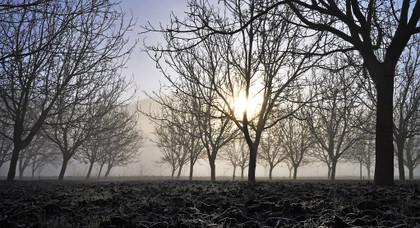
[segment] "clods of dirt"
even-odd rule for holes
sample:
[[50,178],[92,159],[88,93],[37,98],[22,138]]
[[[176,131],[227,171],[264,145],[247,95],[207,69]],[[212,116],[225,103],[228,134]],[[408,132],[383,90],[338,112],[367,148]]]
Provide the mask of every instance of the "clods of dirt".
[[0,181],[0,227],[141,227],[317,227],[321,226],[332,227],[351,227],[355,226],[368,227],[376,226],[389,227],[413,227],[420,224],[420,182],[399,183],[393,187],[377,187],[368,182],[345,181],[331,182],[322,181],[302,182],[287,181],[279,182],[258,182],[250,186],[247,182],[234,182],[224,181],[215,183],[204,181],[152,181],[98,182],[67,181],[63,182],[47,181],[20,181],[11,183]]

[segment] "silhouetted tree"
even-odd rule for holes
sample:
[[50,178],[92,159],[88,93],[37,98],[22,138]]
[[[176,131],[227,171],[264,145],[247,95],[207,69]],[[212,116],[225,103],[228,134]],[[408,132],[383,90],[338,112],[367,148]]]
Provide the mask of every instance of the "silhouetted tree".
[[240,167],[241,169],[241,180],[245,179],[244,178],[244,170],[248,167],[249,155],[249,154],[246,142],[241,138],[237,138],[229,142],[222,150],[222,154],[223,159],[227,161],[232,165],[234,169],[233,174],[233,180],[235,176],[236,167]]
[[112,123],[108,123],[108,127],[102,130],[107,131],[107,137],[100,142],[102,142],[99,159],[100,170],[98,174],[99,179],[103,167],[105,164],[107,168],[104,177],[107,178],[114,167],[127,165],[127,164],[136,162],[139,154],[139,150],[143,143],[143,137],[142,133],[138,128],[138,116],[134,113],[129,113],[126,107],[118,107],[109,113]]
[[1,28],[1,40],[0,54],[2,58],[0,71],[2,88],[0,92],[1,112],[8,114],[0,120],[9,128],[14,130],[7,137],[13,141],[13,150],[7,180],[13,182],[20,151],[29,145],[32,140],[39,131],[45,120],[56,113],[51,112],[59,97],[70,90],[84,86],[86,81],[75,80],[82,75],[99,74],[111,69],[117,69],[123,65],[130,49],[124,50],[127,40],[123,37],[127,30],[132,26],[132,22],[124,23],[123,14],[115,8],[115,4],[105,0],[90,2],[79,0],[64,1],[54,0],[39,4],[29,4],[37,1],[24,1],[31,6],[25,7],[12,7],[2,8],[0,23]]
[[420,136],[413,136],[407,140],[405,147],[405,157],[404,162],[409,171],[409,179],[412,180],[414,179],[414,170],[420,163]]
[[260,151],[258,155],[260,163],[264,166],[269,168],[269,180],[272,180],[272,172],[275,167],[281,162],[286,159],[286,154],[282,147],[281,136],[281,132],[280,134],[281,128],[280,123],[269,129],[263,134],[261,142],[261,146]]
[[360,180],[364,179],[363,178],[363,167],[366,167],[367,177],[369,180],[371,177],[371,168],[374,162],[374,151],[375,153],[374,143],[372,139],[364,139],[355,143],[350,149],[349,153],[345,155],[344,159],[349,161],[358,163],[359,165]]
[[306,121],[297,119],[292,116],[288,118],[283,120],[278,124],[280,125],[278,135],[280,143],[284,152],[284,158],[293,168],[293,179],[297,179],[297,171],[300,166],[305,164],[310,161],[308,154],[314,145],[315,143],[314,138],[311,134],[310,127],[307,126]]
[[[314,62],[309,55],[299,55],[300,48],[313,53],[317,48],[317,40],[307,40],[306,30],[297,28],[288,23],[282,18],[282,14],[290,14],[286,9],[281,7],[274,9],[275,13],[262,15],[249,23],[247,22],[258,15],[258,7],[261,2],[249,1],[224,1],[228,13],[224,14],[216,12],[204,2],[190,2],[190,12],[185,22],[177,19],[174,20],[167,30],[162,28],[166,41],[166,47],[148,47],[149,51],[158,53],[149,54],[155,61],[173,87],[183,89],[179,84],[185,81],[191,82],[200,88],[212,89],[217,96],[214,103],[207,102],[232,120],[243,135],[249,147],[250,158],[249,162],[248,179],[250,183],[254,183],[258,149],[262,133],[290,114],[279,111],[280,104],[293,99],[294,91],[290,85],[305,73]],[[178,28],[191,28],[197,26],[201,22],[200,18],[205,15],[206,20],[227,31],[236,25],[244,28],[241,32],[235,33],[230,36],[208,36],[203,29],[196,29],[184,38]],[[252,100],[259,104],[249,110],[238,110],[234,102],[242,97],[248,103]],[[167,65],[181,78],[177,81],[170,71],[165,71]],[[185,68],[184,62],[192,61],[193,68]],[[200,41],[193,45],[189,41],[199,39]],[[195,96],[206,97],[199,93]],[[223,15],[230,15],[224,19]],[[181,90],[184,94],[189,92]],[[156,30],[152,28],[145,28],[151,30]]]
[[[279,9],[287,5],[294,13],[294,17],[284,13],[282,18],[295,25],[318,31],[324,36],[324,51],[318,54],[328,54],[336,52],[347,52],[356,51],[363,60],[363,64],[375,86],[377,92],[376,103],[377,108],[376,123],[376,146],[375,185],[394,185],[393,159],[394,155],[393,144],[393,90],[396,65],[402,53],[413,34],[419,33],[420,2],[408,0],[397,1],[389,0],[334,1],[314,0],[290,0],[288,1],[256,1],[256,9],[240,12],[249,16],[240,23],[231,23],[236,26],[227,28],[219,24],[220,19],[213,16],[214,8],[206,7],[195,1],[190,2],[191,8],[190,18],[184,21],[176,18],[172,21],[179,23],[165,30],[173,36],[173,39],[189,40],[187,47],[196,46],[213,35],[221,34],[230,35],[243,32],[253,26],[254,23],[267,15],[278,15]],[[232,2],[227,0],[222,2],[228,7],[232,8]],[[195,35],[197,29],[201,31],[199,35]]]
[[[355,97],[359,90],[354,82],[355,79],[348,75],[346,68],[335,71],[329,70],[321,72],[320,81],[315,81],[313,88],[314,92],[318,94],[316,101],[309,106],[307,110],[306,118],[308,126],[315,140],[318,145],[318,149],[314,151],[313,156],[319,160],[326,163],[328,167],[328,176],[331,180],[335,180],[336,166],[340,158],[359,140],[363,138],[359,125],[362,118],[363,114]],[[333,60],[337,69],[340,64],[336,60]]]
[[394,103],[394,140],[397,148],[396,152],[398,163],[399,177],[400,181],[405,179],[404,162],[404,147],[406,143],[406,140],[420,134],[420,56],[420,44],[419,35],[413,37],[416,38],[413,42],[409,43],[407,48],[402,55],[399,63],[397,67]]

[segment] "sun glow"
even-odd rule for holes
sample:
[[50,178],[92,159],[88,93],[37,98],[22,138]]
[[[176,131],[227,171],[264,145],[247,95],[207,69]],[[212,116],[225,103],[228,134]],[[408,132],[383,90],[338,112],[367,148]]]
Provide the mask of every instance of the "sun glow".
[[240,91],[232,100],[231,105],[234,115],[236,119],[241,120],[243,119],[244,112],[246,111],[248,120],[254,119],[260,112],[261,111],[262,101],[262,95],[258,93],[250,94],[248,98],[247,99],[246,94],[244,91]]

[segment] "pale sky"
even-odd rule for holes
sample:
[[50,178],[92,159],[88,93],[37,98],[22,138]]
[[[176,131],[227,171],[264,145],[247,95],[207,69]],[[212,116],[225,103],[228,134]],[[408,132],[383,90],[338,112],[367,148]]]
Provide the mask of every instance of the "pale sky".
[[130,40],[134,41],[135,39],[139,40],[138,44],[131,56],[131,58],[127,64],[126,69],[123,70],[123,75],[129,77],[133,76],[139,90],[136,95],[136,99],[143,99],[147,97],[142,91],[149,93],[159,90],[159,82],[165,82],[165,80],[161,73],[156,69],[155,64],[147,55],[147,54],[140,51],[143,46],[143,39],[149,45],[162,43],[163,39],[161,34],[145,34],[141,35],[137,34],[141,31],[140,26],[146,25],[149,20],[154,26],[158,27],[160,23],[165,26],[169,23],[171,11],[182,18],[187,8],[187,0],[122,0],[120,5],[127,14],[127,18],[129,18],[132,12],[133,18],[137,18],[137,23],[133,31],[129,33]]

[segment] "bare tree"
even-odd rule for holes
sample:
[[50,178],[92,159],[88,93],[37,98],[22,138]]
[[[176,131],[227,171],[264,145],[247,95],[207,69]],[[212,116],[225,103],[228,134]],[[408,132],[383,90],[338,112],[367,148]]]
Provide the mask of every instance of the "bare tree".
[[405,157],[404,162],[409,171],[409,179],[412,180],[414,179],[414,170],[420,163],[420,138],[419,136],[415,136],[408,139],[405,146]]
[[[162,155],[159,161],[156,161],[157,164],[168,164],[171,169],[171,176],[172,180],[176,171],[179,168],[178,157],[180,149],[176,139],[176,132],[172,130],[164,125],[157,125],[155,128],[155,132],[156,138],[154,142],[161,151]],[[182,165],[186,164],[184,162]]]
[[415,40],[409,44],[407,49],[403,54],[397,67],[395,91],[394,104],[394,140],[397,148],[396,152],[398,163],[399,176],[400,180],[405,180],[404,161],[404,147],[406,143],[406,140],[420,134],[420,68],[420,43],[419,36],[414,36]]
[[279,123],[281,127],[279,127],[279,131],[277,136],[284,151],[284,158],[293,168],[293,179],[296,180],[297,176],[297,171],[300,166],[305,164],[310,161],[308,154],[314,145],[315,143],[314,139],[311,133],[310,127],[308,127],[306,121],[297,119],[291,116]]
[[[230,35],[243,32],[261,18],[269,14],[277,14],[278,8],[287,5],[294,13],[296,17],[288,18],[288,13],[284,18],[295,25],[321,32],[325,35],[323,40],[325,44],[322,54],[326,55],[330,53],[356,51],[363,60],[363,64],[375,86],[377,92],[376,101],[377,112],[376,125],[376,146],[375,185],[394,185],[393,160],[393,89],[396,65],[402,53],[413,34],[419,33],[420,2],[408,0],[397,1],[391,0],[334,1],[314,0],[291,0],[289,1],[275,1],[258,4],[254,14],[251,10],[242,12],[252,15],[242,23],[234,23],[235,28],[226,28],[218,24],[218,18],[212,17],[210,11],[215,9],[202,7],[201,11],[197,10],[190,13],[195,17],[192,21],[187,21],[171,27],[166,30],[178,38],[189,39],[188,47],[195,46],[213,35],[218,34]],[[191,34],[197,30],[202,30],[201,35],[191,38]],[[175,21],[181,21],[177,17]]]
[[57,148],[52,145],[44,136],[38,134],[30,144],[29,146],[22,150],[19,159],[18,167],[19,173],[19,179],[23,179],[23,174],[26,168],[31,167],[31,174],[33,179],[36,170],[43,166],[48,165],[46,164],[56,166],[59,160],[59,152],[57,152]]
[[[4,134],[0,134],[0,168],[7,162],[10,160],[13,147],[13,144],[11,140],[3,135]],[[7,128],[3,126],[1,132],[5,132],[7,135]]]
[[[160,52],[150,55],[162,70],[166,68],[162,65],[167,65],[179,75],[181,79],[177,80],[171,76],[170,72],[163,70],[162,71],[173,86],[180,88],[179,81],[185,80],[194,83],[200,90],[195,96],[206,97],[204,91],[208,89],[213,90],[217,96],[214,103],[205,101],[230,118],[242,133],[249,147],[250,154],[248,179],[250,183],[255,183],[255,173],[258,149],[263,131],[273,126],[280,120],[291,114],[280,111],[280,104],[293,99],[294,91],[291,84],[306,72],[313,63],[308,55],[298,55],[300,48],[314,52],[317,48],[316,41],[311,40],[315,43],[302,45],[307,35],[304,29],[294,27],[281,18],[280,14],[287,13],[285,8],[277,8],[273,14],[265,14],[250,23],[246,22],[260,13],[257,12],[258,5],[264,3],[253,1],[225,1],[226,9],[231,18],[225,18],[203,3],[192,2],[190,6],[191,12],[187,20],[193,27],[198,25],[202,16],[226,30],[232,29],[231,25],[238,25],[245,28],[231,36],[208,36],[204,30],[198,29],[187,38],[181,37],[178,28],[189,25],[176,19],[172,23],[170,27],[175,29],[164,30],[167,46],[163,48],[159,47],[149,47],[149,50]],[[240,111],[237,102],[242,99],[249,105],[252,100],[257,100],[255,105]],[[190,61],[194,64],[194,68],[185,68],[183,62]],[[196,38],[203,40],[190,47],[190,41]]]
[[371,168],[373,164],[374,160],[374,153],[375,149],[374,147],[374,143],[372,139],[366,139],[356,142],[351,148],[349,153],[345,155],[344,159],[349,161],[358,163],[359,165],[360,180],[364,179],[363,178],[363,167],[366,167],[367,177],[369,180],[371,177]]
[[284,160],[286,159],[286,154],[282,147],[282,143],[280,138],[281,132],[280,134],[281,128],[279,122],[277,125],[269,129],[263,134],[261,142],[261,147],[260,151],[258,155],[260,163],[264,166],[269,168],[269,180],[272,180],[272,172],[275,167]]
[[65,93],[75,88],[79,88],[86,82],[78,80],[81,75],[96,74],[109,70],[110,64],[116,69],[123,65],[131,49],[125,50],[124,48],[127,41],[124,37],[125,32],[132,26],[132,22],[124,23],[123,14],[114,7],[115,4],[105,0],[90,2],[79,0],[65,1],[56,0],[33,6],[29,11],[27,7],[13,7],[4,10],[2,15],[4,19],[0,20],[2,43],[0,56],[8,56],[0,63],[1,83],[3,88],[0,93],[2,113],[1,121],[14,131],[10,135],[5,135],[12,140],[14,146],[7,179],[11,182],[15,176],[15,171],[20,151],[28,146],[43,124],[46,119],[55,114],[51,112],[58,99]]
[[[420,29],[418,23],[420,16],[420,2],[407,0],[397,2],[392,0],[380,1],[376,0],[354,1],[347,1],[343,2],[318,0],[312,1],[291,0],[285,2],[294,12],[300,20],[291,22],[313,29],[331,34],[334,36],[326,39],[330,51],[338,51],[357,50],[363,60],[363,64],[375,86],[377,94],[376,101],[377,116],[376,123],[376,150],[375,183],[379,185],[394,185],[393,146],[393,92],[395,71],[399,58],[413,34],[419,33]],[[282,5],[284,1],[278,1],[263,10],[270,11],[278,5]],[[348,47],[336,49],[337,43],[344,42]]]
[[[362,138],[362,134],[359,129],[360,120],[364,113],[358,108],[358,104],[355,97],[358,92],[354,82],[347,74],[346,68],[336,71],[329,70],[322,72],[321,81],[315,82],[314,86],[315,92],[319,94],[317,101],[308,107],[306,117],[308,126],[317,144],[319,149],[315,151],[315,157],[321,161],[326,163],[328,167],[328,176],[331,180],[335,180],[336,166],[339,160],[356,142]],[[334,64],[338,67],[339,62]]]
[[242,138],[238,138],[229,142],[222,150],[222,154],[223,159],[228,161],[233,167],[234,168],[233,173],[233,180],[235,177],[236,166],[241,168],[241,180],[244,180],[244,170],[248,167],[249,163],[248,164],[249,158],[249,154],[246,142]]
[[107,168],[104,177],[107,178],[114,167],[127,165],[127,164],[136,162],[139,154],[139,149],[142,145],[143,141],[143,137],[141,132],[138,128],[138,117],[135,113],[131,114],[125,107],[118,107],[109,113],[111,122],[104,130],[107,132],[107,137],[100,142],[102,142],[99,159],[100,170],[98,174],[99,179],[103,167],[105,164]]
[[175,95],[169,96],[160,95],[153,99],[162,107],[159,113],[147,113],[143,112],[150,120],[156,124],[155,133],[157,137],[156,143],[163,153],[162,158],[160,162],[170,164],[173,172],[178,169],[177,179],[179,179],[184,165],[190,163],[190,174],[189,178],[192,179],[193,171],[193,167],[198,158],[200,158],[203,150],[199,135],[199,131],[197,122],[191,110],[182,98],[185,98],[183,96],[179,96]]

